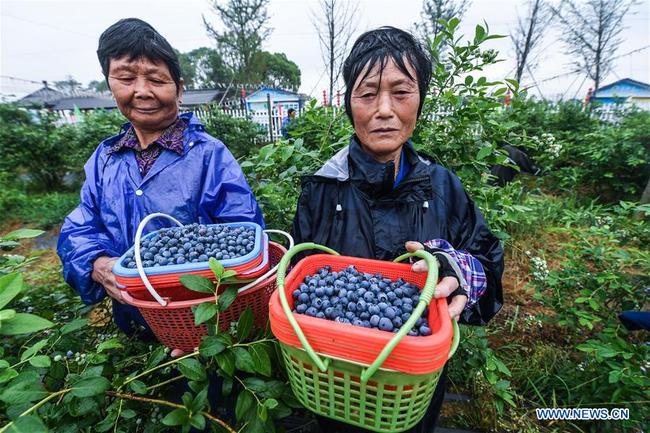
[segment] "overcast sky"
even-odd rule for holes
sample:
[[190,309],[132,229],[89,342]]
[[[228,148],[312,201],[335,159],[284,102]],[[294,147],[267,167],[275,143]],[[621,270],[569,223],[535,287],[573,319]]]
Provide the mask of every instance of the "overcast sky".
[[[203,13],[214,22],[218,22],[207,0],[150,1],[142,0],[117,1],[113,0],[65,1],[0,0],[0,76],[0,96],[22,96],[41,87],[38,83],[45,80],[51,83],[70,75],[84,84],[103,78],[95,53],[99,36],[103,30],[120,18],[137,17],[149,22],[176,48],[184,52],[203,46],[214,46],[207,35],[202,20]],[[263,48],[272,52],[283,52],[300,67],[302,74],[301,92],[320,97],[328,84],[317,35],[310,16],[318,10],[318,0],[271,0],[269,9],[271,33]],[[614,72],[604,79],[604,84],[627,77],[648,83],[650,79],[650,0],[642,0],[625,19],[624,41],[616,55],[624,55],[616,60]],[[539,54],[540,64],[533,72],[543,95],[548,98],[583,96],[592,84],[582,75],[570,74],[548,79],[572,71],[571,59],[564,55],[557,29],[549,28]],[[410,29],[419,18],[422,0],[360,0],[359,5],[359,24],[357,33],[384,25]],[[487,22],[492,33],[508,34],[516,21],[517,12],[525,12],[527,2],[520,0],[474,0],[461,25],[462,34],[472,34],[476,24]],[[514,69],[514,55],[509,39],[490,41],[490,47],[497,49],[505,61],[485,72],[492,79],[512,77]],[[522,84],[532,84],[531,76],[525,76]]]

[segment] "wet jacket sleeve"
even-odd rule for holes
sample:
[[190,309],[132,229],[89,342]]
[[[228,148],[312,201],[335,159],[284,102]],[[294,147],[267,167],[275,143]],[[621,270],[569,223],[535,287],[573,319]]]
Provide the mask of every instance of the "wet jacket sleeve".
[[115,257],[120,255],[114,250],[113,243],[101,219],[100,212],[100,199],[102,192],[102,187],[99,183],[101,178],[100,174],[104,164],[100,152],[101,146],[89,160],[84,167],[86,179],[81,190],[80,205],[65,218],[58,241],[57,250],[63,264],[63,274],[65,281],[79,293],[83,302],[87,304],[95,303],[107,296],[102,286],[91,279],[91,275],[94,261],[101,256]]
[[199,207],[201,216],[207,220],[218,222],[230,222],[251,221],[259,224],[265,229],[265,225],[261,210],[246,180],[241,168],[228,149],[219,141],[215,139],[215,148],[207,161],[207,174],[203,186]]
[[473,325],[485,325],[503,306],[502,277],[504,268],[503,259],[503,249],[499,240],[488,228],[482,215],[478,208],[464,190],[458,178],[452,175],[452,196],[449,201],[451,208],[450,224],[451,244],[458,250],[464,250],[479,261],[483,267],[487,281],[487,286],[485,291],[471,307],[464,310],[461,315],[461,322]]

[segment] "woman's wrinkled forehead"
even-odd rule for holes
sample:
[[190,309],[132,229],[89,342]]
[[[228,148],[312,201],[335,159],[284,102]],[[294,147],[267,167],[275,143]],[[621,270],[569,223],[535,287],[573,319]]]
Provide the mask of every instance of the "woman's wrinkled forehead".
[[392,74],[389,78],[389,85],[392,86],[401,84],[405,82],[412,85],[417,85],[417,75],[415,69],[409,60],[402,57],[401,61],[396,61],[390,56],[368,61],[361,70],[352,89],[355,90],[363,86],[375,87],[376,88],[380,87],[385,70],[391,66],[400,71],[396,74]]

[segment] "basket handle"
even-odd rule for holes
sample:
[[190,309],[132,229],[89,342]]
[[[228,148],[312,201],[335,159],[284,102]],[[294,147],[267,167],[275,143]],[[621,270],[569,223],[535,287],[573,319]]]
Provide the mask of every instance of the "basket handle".
[[[240,294],[255,286],[266,279],[272,276],[277,270],[279,266],[279,263],[268,271],[254,281],[253,281],[238,289],[238,294]],[[279,234],[285,237],[289,242],[289,250],[294,246],[294,240],[292,236],[288,233],[281,230],[269,229],[265,229],[264,232],[268,234],[272,233]]]
[[276,284],[283,310],[302,345],[309,357],[322,372],[326,371],[329,361],[328,357],[323,361],[313,349],[296,320],[289,306],[284,287],[286,272],[291,259],[297,254],[306,250],[315,249],[320,250],[335,255],[340,255],[337,252],[327,247],[313,243],[302,243],[291,247],[281,260],[278,266],[276,280]]
[[424,310],[431,301],[434,295],[435,289],[438,279],[438,261],[429,253],[423,250],[419,250],[414,252],[404,254],[395,259],[394,262],[399,262],[411,257],[419,257],[425,260],[428,266],[428,273],[425,284],[416,307],[407,321],[402,325],[400,329],[391,339],[382,350],[375,360],[368,368],[364,368],[360,377],[361,383],[366,383],[381,366],[396,346],[413,327],[418,318],[421,316]]
[[162,298],[152,286],[144,270],[142,263],[140,245],[143,230],[147,223],[153,218],[162,217],[170,220],[179,226],[183,227],[183,224],[171,216],[163,213],[152,213],[143,219],[138,226],[135,237],[134,252],[134,256],[136,264],[136,268],[145,286],[154,299],[162,306],[166,306],[168,302]]

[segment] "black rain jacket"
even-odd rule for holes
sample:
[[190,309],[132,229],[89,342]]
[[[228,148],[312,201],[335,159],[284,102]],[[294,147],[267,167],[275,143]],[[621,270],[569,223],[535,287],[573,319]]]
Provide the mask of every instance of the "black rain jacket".
[[484,325],[502,308],[503,300],[501,279],[503,271],[503,250],[499,240],[489,230],[479,210],[467,194],[456,176],[448,170],[417,153],[409,141],[403,146],[411,169],[394,190],[394,162],[378,163],[362,149],[354,135],[349,145],[334,156],[314,175],[303,177],[302,188],[292,229],[296,243],[313,242],[327,246],[344,255],[383,260],[391,260],[405,252],[405,241],[425,241],[438,238],[447,240],[455,249],[467,251],[482,263],[487,279],[487,290],[476,304],[462,313],[460,322],[475,325]]

